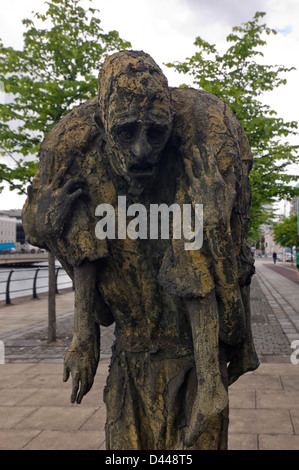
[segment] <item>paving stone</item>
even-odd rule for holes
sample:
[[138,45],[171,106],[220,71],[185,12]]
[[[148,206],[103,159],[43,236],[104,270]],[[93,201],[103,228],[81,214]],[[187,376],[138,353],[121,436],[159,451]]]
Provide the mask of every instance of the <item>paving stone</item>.
[[76,431],[72,432],[50,431],[45,430],[38,434],[38,436],[32,440],[29,444],[24,447],[24,450],[98,450],[104,442],[105,438],[104,432],[98,431]]
[[299,375],[282,375],[281,378],[283,389],[287,390],[288,389],[293,389],[298,391],[299,393]]
[[229,401],[230,409],[235,408],[255,408],[255,394],[256,394],[255,390],[251,390],[237,389],[236,388],[232,389],[230,387],[229,394]]
[[299,450],[299,435],[287,435],[289,436],[283,435],[259,435],[259,450]]
[[13,406],[19,404],[28,400],[28,405],[35,406],[34,400],[30,400],[30,397],[34,397],[38,390],[35,388],[5,388],[0,390],[0,406]]
[[47,374],[45,375],[53,374],[62,376],[63,374],[63,367],[59,364],[54,363],[46,364],[35,363],[33,364],[31,363],[29,367],[27,364],[27,367],[24,372],[24,374],[34,374],[32,373],[39,374]]
[[282,389],[282,384],[279,375],[260,375],[254,376],[251,374],[245,374],[238,379],[235,383],[231,385],[230,389],[236,390],[239,389],[243,389],[248,390],[254,386],[254,390],[275,389]]
[[228,443],[228,450],[232,451],[235,450],[258,450],[258,436],[256,435],[244,434],[229,434]]
[[0,450],[20,450],[24,448],[28,444],[29,444],[32,439],[37,436],[41,432],[38,430],[17,430],[0,430]]
[[256,396],[257,408],[264,408],[262,409],[271,408],[283,408],[287,409],[292,408],[299,408],[299,396],[298,391],[294,390],[274,390],[276,391],[270,390],[258,390]]
[[62,381],[62,376],[63,378],[62,373],[58,375],[56,374],[39,374],[34,376],[29,380],[24,382],[23,385],[25,387],[29,385],[33,387],[40,388],[59,388],[68,389],[70,388],[70,384]]
[[69,404],[69,395],[68,390],[64,389],[57,389],[49,388],[51,389],[44,388],[42,389],[36,389],[26,398],[20,399],[19,402],[22,406],[59,406],[63,407]]
[[8,406],[0,406],[0,428],[1,430],[5,429],[9,429],[13,428],[19,423],[26,417],[33,414],[37,409],[34,407]]
[[73,431],[79,429],[94,413],[94,408],[66,407],[58,407],[44,406],[35,411],[28,416],[23,418],[16,426],[16,429],[32,429]]
[[85,423],[81,428],[81,430],[92,431],[97,431],[102,430],[104,431],[106,419],[106,410],[105,406],[101,406]]
[[2,385],[2,380],[5,380],[6,376],[9,375],[22,376],[23,378],[23,375],[29,373],[32,368],[32,364],[15,364],[13,368],[11,368],[9,364],[0,364],[0,375],[1,379],[0,386]]
[[260,364],[260,365],[253,373],[253,375],[259,375],[263,374],[270,375],[274,374],[279,376],[290,375],[299,376],[299,365],[293,365],[289,360],[289,363],[274,363]]
[[278,409],[230,409],[230,425],[229,429],[230,433],[234,434],[238,433],[243,434],[293,434],[293,428],[288,410],[286,409],[282,410]]
[[[295,434],[298,434],[299,436],[299,410],[297,409],[290,409],[291,418],[293,423],[294,427]],[[299,447],[298,448],[299,450]]]
[[[20,387],[20,388],[24,387],[31,388],[35,386],[31,384],[31,383],[34,378],[35,378],[35,374],[25,376],[21,373],[17,374],[14,373],[10,370],[6,372],[5,373],[1,367],[0,369],[0,389],[3,388],[16,388]],[[30,377],[30,378],[28,382],[28,377]],[[15,363],[14,366],[16,365]]]

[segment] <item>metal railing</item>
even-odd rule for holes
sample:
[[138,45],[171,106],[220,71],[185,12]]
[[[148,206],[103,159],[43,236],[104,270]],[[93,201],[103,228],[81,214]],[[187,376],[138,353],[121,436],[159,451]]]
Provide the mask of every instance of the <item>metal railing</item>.
[[[38,268],[0,270],[0,301],[4,300],[7,305],[11,304],[12,298],[24,297],[30,295],[35,299],[39,298],[37,293],[48,292],[48,267],[36,267]],[[56,267],[55,280],[56,293],[58,294],[60,289],[74,288],[72,281],[62,267]]]

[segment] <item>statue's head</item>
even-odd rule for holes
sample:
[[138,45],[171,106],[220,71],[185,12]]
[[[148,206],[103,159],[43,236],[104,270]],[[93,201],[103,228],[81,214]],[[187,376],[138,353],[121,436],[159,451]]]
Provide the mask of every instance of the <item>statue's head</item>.
[[151,180],[157,169],[161,154],[171,133],[173,115],[172,110],[170,93],[167,80],[161,70],[149,55],[143,52],[129,51],[122,51],[109,57],[99,74],[99,112],[96,116],[96,120],[104,133],[111,166],[116,173],[124,177],[130,185],[144,185]]

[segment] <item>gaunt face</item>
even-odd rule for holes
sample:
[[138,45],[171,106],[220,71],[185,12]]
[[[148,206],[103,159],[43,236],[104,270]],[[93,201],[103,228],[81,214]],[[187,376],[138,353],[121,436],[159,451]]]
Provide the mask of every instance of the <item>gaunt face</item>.
[[133,98],[125,110],[121,102],[112,103],[109,122],[106,135],[109,151],[110,163],[115,172],[124,177],[130,185],[138,184],[145,185],[153,178],[157,170],[162,152],[168,140],[172,126],[172,116],[169,104],[162,103],[158,100],[144,101],[141,104],[140,99]]
[[151,178],[156,172],[161,154],[167,142],[171,128],[171,123],[165,120],[164,116],[158,114],[148,113],[141,113],[137,116],[129,115],[117,116],[111,126],[109,140],[113,142],[112,166],[123,176],[127,176],[132,180],[137,180]]

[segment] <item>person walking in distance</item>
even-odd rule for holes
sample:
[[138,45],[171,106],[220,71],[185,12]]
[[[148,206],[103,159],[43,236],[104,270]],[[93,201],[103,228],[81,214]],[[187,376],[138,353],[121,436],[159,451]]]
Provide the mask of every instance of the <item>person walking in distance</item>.
[[299,249],[296,250],[295,258],[296,256],[296,262],[297,274],[298,282],[299,280]]

